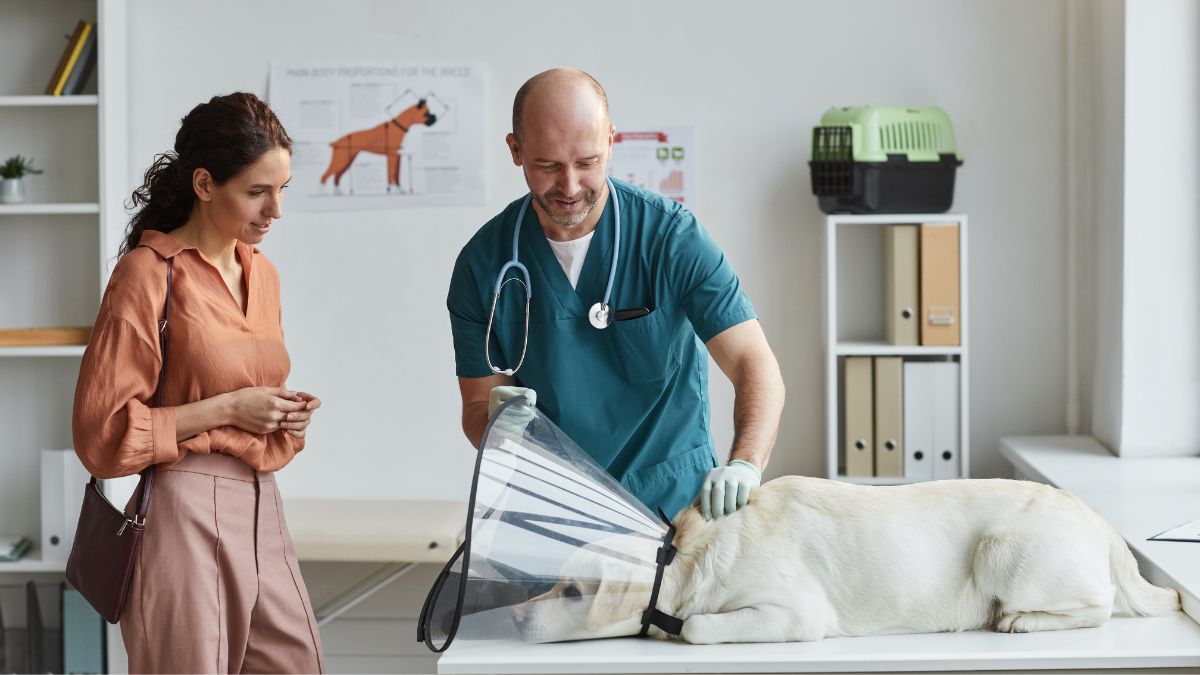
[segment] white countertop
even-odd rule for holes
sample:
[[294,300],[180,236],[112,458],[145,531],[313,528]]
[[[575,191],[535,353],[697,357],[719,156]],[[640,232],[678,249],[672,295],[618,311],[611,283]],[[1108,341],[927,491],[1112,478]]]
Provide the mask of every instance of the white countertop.
[[[629,638],[539,645],[515,641],[455,641],[438,662],[438,673],[542,673],[899,672],[1200,667],[1200,626],[1182,611],[1165,617],[1114,618],[1098,628],[1010,635],[987,631],[827,639],[818,642],[706,645]],[[1005,439],[1003,453],[1024,473],[1069,490],[1099,510],[1131,543],[1149,580],[1181,588],[1194,618],[1200,587],[1200,544],[1143,541],[1148,537],[1200,515],[1200,458],[1119,461],[1091,439],[1059,437]]]

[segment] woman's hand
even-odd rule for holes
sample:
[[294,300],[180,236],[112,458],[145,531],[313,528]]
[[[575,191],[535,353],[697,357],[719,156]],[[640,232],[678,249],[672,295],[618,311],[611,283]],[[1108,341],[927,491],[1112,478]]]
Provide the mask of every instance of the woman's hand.
[[304,438],[313,413],[321,405],[321,401],[315,396],[306,392],[293,392],[293,401],[302,402],[306,405],[303,410],[287,413],[285,418],[280,424],[280,428],[284,429],[295,438]]
[[306,414],[304,427],[311,412],[306,410],[308,401],[295,392],[276,387],[247,387],[226,394],[230,424],[248,432],[258,434],[268,434],[280,429],[293,430],[286,425],[292,423],[286,418],[294,414]]

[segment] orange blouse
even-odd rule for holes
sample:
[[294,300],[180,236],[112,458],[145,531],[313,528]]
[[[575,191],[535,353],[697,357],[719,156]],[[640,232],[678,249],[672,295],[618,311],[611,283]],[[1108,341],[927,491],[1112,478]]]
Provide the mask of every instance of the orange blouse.
[[[218,452],[239,458],[254,469],[271,472],[285,466],[305,444],[282,429],[263,436],[225,425],[176,443],[175,407],[251,386],[285,387],[291,364],[283,341],[278,271],[257,248],[238,242],[235,250],[242,265],[247,310],[243,313],[218,270],[195,247],[165,233],[146,230],[137,248],[122,257],[115,267],[102,300],[92,336],[83,357],[75,394],[73,424],[75,449],[85,467],[98,478],[132,475],[152,464],[174,465],[188,452]],[[167,366],[162,408],[152,408],[162,361],[156,327],[165,305],[167,258],[174,258]]]

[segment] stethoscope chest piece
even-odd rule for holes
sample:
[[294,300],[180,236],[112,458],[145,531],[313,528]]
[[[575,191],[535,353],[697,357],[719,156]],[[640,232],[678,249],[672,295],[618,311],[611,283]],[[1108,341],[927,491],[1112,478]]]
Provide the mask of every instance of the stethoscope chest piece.
[[592,326],[598,329],[603,329],[608,327],[612,321],[612,314],[610,306],[603,302],[598,302],[593,304],[588,313],[588,319]]

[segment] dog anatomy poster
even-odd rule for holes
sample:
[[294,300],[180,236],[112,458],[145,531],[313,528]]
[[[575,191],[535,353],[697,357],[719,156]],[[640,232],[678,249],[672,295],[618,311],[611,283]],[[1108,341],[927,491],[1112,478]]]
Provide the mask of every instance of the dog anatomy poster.
[[436,206],[483,205],[485,197],[483,139],[484,65],[476,62],[271,62],[269,102],[293,140],[293,179],[289,192],[289,208],[308,211]]

